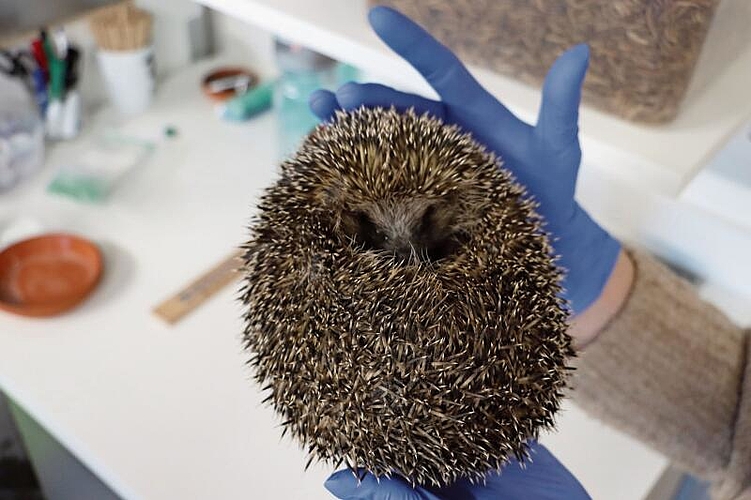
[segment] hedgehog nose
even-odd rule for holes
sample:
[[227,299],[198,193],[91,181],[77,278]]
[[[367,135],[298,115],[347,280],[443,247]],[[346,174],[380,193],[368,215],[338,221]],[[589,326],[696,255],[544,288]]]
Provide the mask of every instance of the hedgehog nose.
[[413,253],[413,249],[408,246],[402,246],[394,249],[394,254],[397,261],[401,264],[405,264],[409,262],[411,258]]

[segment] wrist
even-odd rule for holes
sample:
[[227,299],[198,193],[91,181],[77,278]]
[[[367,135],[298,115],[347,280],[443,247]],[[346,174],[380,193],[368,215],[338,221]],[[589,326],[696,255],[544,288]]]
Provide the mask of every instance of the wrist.
[[577,203],[574,214],[561,228],[550,227],[554,235],[562,235],[552,244],[560,256],[559,265],[565,269],[564,287],[565,291],[564,296],[568,301],[574,315],[579,315],[590,307],[601,294],[612,273],[621,250],[620,243],[595,222]]
[[621,249],[618,255],[614,268],[599,297],[585,310],[573,318],[568,332],[574,340],[575,348],[580,349],[594,341],[600,333],[618,313],[628,299],[635,276],[635,267],[631,259],[625,251]]

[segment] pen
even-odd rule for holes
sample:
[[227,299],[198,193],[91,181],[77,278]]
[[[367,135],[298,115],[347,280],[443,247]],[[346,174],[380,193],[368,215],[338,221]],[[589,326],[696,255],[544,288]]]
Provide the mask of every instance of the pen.
[[65,60],[65,97],[63,103],[63,116],[61,126],[60,134],[62,138],[69,139],[74,137],[78,134],[80,127],[80,117],[81,99],[79,93],[76,89],[79,75],[78,69],[78,65],[80,58],[80,50],[71,44],[68,44]]
[[58,57],[51,39],[47,35],[43,41],[43,46],[49,69],[49,95],[50,101],[62,98],[64,92],[65,80],[65,62]]
[[37,66],[32,73],[32,77],[34,88],[34,95],[41,115],[44,116],[46,112],[48,103],[48,93],[45,73],[42,68]]
[[66,59],[69,46],[67,37],[63,28],[58,28],[53,34],[53,47],[55,51],[56,56],[60,59]]
[[79,74],[78,70],[80,59],[80,50],[72,44],[68,46],[67,54],[65,60],[65,90],[66,92],[75,88],[78,82]]
[[48,78],[48,64],[43,45],[43,40],[40,33],[40,36],[32,41],[30,46],[31,52],[36,62],[38,67],[41,69],[46,81]]
[[47,91],[47,84],[44,71],[37,62],[32,50],[20,50],[17,55],[17,62],[24,67],[27,78],[29,89],[33,95],[41,114],[44,115],[47,105],[48,98]]

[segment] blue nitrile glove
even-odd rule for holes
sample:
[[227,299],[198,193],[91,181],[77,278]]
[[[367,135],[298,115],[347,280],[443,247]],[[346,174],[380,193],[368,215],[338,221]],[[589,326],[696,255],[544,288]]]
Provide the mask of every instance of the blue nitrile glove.
[[589,50],[586,45],[578,45],[565,52],[552,66],[545,80],[538,122],[534,127],[518,119],[502,104],[478,84],[456,56],[408,18],[390,8],[376,7],[370,11],[369,20],[374,30],[389,47],[415,67],[443,100],[436,101],[398,91],[379,84],[346,84],[335,93],[319,90],[312,94],[310,100],[311,110],[326,121],[339,109],[349,110],[362,106],[394,106],[402,111],[412,107],[418,112],[427,112],[448,122],[458,124],[503,158],[506,166],[540,203],[539,211],[547,221],[547,230],[553,234],[553,246],[560,257],[559,264],[568,271],[564,280],[565,297],[569,300],[574,313],[581,313],[597,299],[609,277],[619,253],[620,245],[589,216],[574,199],[575,186],[581,158],[577,123],[582,83],[588,66]]
[[363,499],[372,500],[581,500],[590,498],[579,482],[545,447],[533,442],[530,446],[531,461],[527,461],[524,468],[516,461],[510,462],[500,473],[494,472],[487,474],[485,484],[472,484],[466,480],[461,480],[447,487],[437,488],[413,487],[401,477],[396,476],[377,479],[371,474],[365,474],[360,483],[349,469],[343,470],[333,473],[325,483],[325,487],[338,498],[345,500]]

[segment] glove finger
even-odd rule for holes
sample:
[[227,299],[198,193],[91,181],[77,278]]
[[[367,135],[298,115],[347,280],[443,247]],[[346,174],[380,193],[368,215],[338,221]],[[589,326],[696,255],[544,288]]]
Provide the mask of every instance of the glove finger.
[[369,11],[369,21],[377,35],[393,50],[413,66],[431,85],[446,102],[465,103],[470,96],[483,96],[484,90],[469,73],[456,56],[421,27],[396,10],[386,7],[375,7]]
[[401,92],[384,85],[373,83],[358,84],[354,83],[348,83],[337,89],[336,98],[340,106],[346,110],[354,109],[364,105],[368,107],[388,107],[393,106],[400,111],[405,111],[411,107],[419,114],[428,113],[433,116],[441,119],[445,119],[444,107],[443,103],[412,94]]
[[[494,99],[474,78],[453,52],[435,39],[424,29],[396,10],[387,7],[379,6],[371,9],[369,13],[369,21],[375,32],[390,48],[413,66],[437,92],[444,102],[464,107],[481,108]],[[496,117],[502,121],[518,120],[511,112],[504,108],[506,116]]]
[[500,473],[496,472],[488,474],[482,497],[478,494],[477,498],[495,498],[502,495],[505,500],[558,500],[562,498],[573,500],[590,500],[590,496],[579,482],[553,454],[543,446],[538,444],[533,444],[530,451],[530,458],[523,465],[515,461],[508,464]]
[[371,9],[369,13],[370,23],[376,33],[390,48],[413,66],[435,90],[448,106],[446,111],[452,121],[472,132],[480,140],[506,156],[515,157],[522,157],[530,135],[531,127],[519,119],[480,85],[456,56],[421,27],[397,11],[380,5]]
[[310,94],[309,100],[309,106],[312,112],[322,121],[327,121],[333,118],[336,111],[341,109],[334,93],[327,90],[319,89]]
[[330,492],[338,498],[345,500],[442,500],[435,495],[420,487],[414,488],[399,476],[377,478],[370,473],[366,473],[359,482],[348,468],[334,473],[327,479],[324,485]]
[[581,90],[589,62],[589,47],[585,44],[579,44],[564,52],[552,65],[545,79],[542,95],[542,101],[536,129],[536,133],[541,134],[552,145],[555,150],[564,150],[577,143],[579,107],[581,98]]

